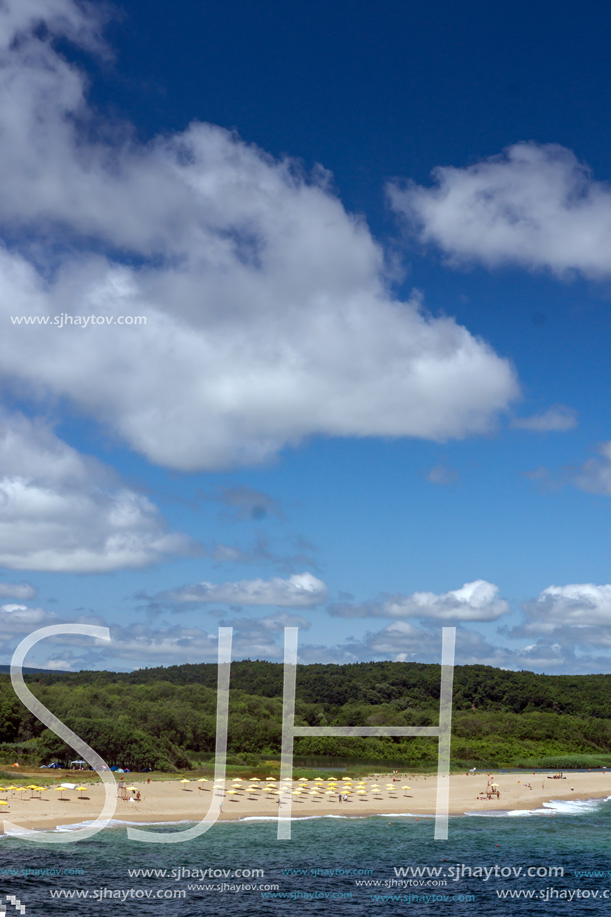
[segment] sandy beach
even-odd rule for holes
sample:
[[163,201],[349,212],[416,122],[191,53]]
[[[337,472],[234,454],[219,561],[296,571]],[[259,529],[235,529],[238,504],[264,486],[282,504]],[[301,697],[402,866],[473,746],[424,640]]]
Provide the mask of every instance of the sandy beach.
[[[125,780],[122,796],[118,796],[114,818],[121,821],[152,822],[199,821],[211,806],[217,812],[222,798],[219,820],[225,821],[251,817],[288,815],[287,795],[290,791],[292,817],[324,815],[364,816],[394,814],[431,815],[435,810],[437,779],[435,775],[398,775],[373,775],[365,779],[329,781],[295,781],[281,793],[278,781],[227,780],[222,788],[215,789],[213,780],[179,778],[168,780]],[[550,779],[546,773],[451,775],[449,814],[484,813],[493,810],[536,810],[552,800],[581,800],[611,796],[611,773],[592,772],[570,774],[564,779]],[[38,792],[28,789],[19,792],[14,788],[0,792],[0,800],[9,804],[0,807],[3,817],[14,824],[30,828],[45,829],[92,820],[101,812],[104,794],[101,782],[89,776],[66,773],[57,779],[57,784]],[[57,791],[61,783],[75,783],[87,789]],[[34,774],[24,774],[23,786],[36,784]],[[491,789],[500,794],[486,797],[490,784],[497,784]],[[338,801],[340,792],[348,801]]]

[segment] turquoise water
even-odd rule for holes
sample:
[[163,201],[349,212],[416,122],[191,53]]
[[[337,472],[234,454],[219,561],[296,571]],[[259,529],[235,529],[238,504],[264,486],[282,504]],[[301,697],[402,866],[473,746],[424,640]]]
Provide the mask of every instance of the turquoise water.
[[[331,909],[338,915],[427,914],[477,915],[500,914],[546,915],[568,910],[575,915],[607,913],[611,899],[602,896],[611,886],[611,864],[608,850],[611,801],[553,803],[539,814],[527,815],[514,813],[450,818],[448,841],[435,841],[433,818],[379,816],[367,818],[316,818],[293,821],[291,841],[277,841],[274,820],[249,820],[216,824],[208,833],[191,842],[174,845],[144,845],[128,841],[125,826],[115,826],[86,841],[51,848],[8,836],[0,841],[1,902],[7,905],[7,915],[18,912],[6,895],[14,895],[26,908],[25,917],[82,914],[182,917],[214,917],[231,914],[323,915]],[[140,869],[166,870],[166,875],[136,877],[129,871]],[[236,877],[235,870],[264,870],[258,877]],[[505,893],[527,892],[535,897],[501,897]],[[226,875],[199,875],[197,870],[225,871]],[[172,831],[184,826],[157,826],[154,830]],[[529,867],[540,875],[526,876]]]

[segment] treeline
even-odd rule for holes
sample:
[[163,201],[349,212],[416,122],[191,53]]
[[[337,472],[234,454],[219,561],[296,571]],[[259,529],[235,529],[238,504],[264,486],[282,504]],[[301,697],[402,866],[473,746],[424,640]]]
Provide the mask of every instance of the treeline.
[[[32,673],[25,678],[34,695],[111,764],[138,770],[146,766],[161,770],[183,768],[215,751],[217,667],[213,663],[138,670],[130,673],[85,671],[77,673]],[[509,672],[486,666],[457,666],[454,673],[452,757],[456,765],[518,765],[539,760],[582,759],[586,756],[611,754],[611,676],[548,676],[525,672]],[[375,662],[344,665],[305,665],[297,668],[296,724],[319,726],[396,726],[435,725],[438,720],[440,666],[412,663]],[[264,661],[232,662],[228,749],[229,759],[249,766],[278,755],[280,749],[283,665]],[[7,676],[0,676],[0,754],[7,758],[16,755],[36,763],[69,760],[76,755],[18,701]],[[295,739],[295,755],[348,757],[425,766],[436,761],[437,742],[433,739],[303,737]]]

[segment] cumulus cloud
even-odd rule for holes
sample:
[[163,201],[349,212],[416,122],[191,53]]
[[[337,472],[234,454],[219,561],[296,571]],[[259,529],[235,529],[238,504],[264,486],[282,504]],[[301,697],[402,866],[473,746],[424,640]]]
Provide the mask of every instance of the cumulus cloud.
[[570,150],[557,145],[541,145],[530,142],[511,145],[502,154],[464,168],[440,167],[433,171],[434,186],[428,188],[412,184],[402,187],[395,183],[389,187],[390,200],[394,210],[418,230],[422,241],[436,244],[455,262],[479,261],[490,267],[513,263],[528,268],[545,268],[559,274],[573,270],[594,277],[608,276],[611,271],[609,252],[611,245],[611,185],[593,180],[587,169]]
[[37,595],[37,589],[29,584],[27,583],[18,583],[0,582],[0,598],[11,597],[16,599],[27,600],[33,598]]
[[[525,633],[541,633],[549,635],[568,627],[584,631],[583,636],[590,640],[591,634],[584,630],[593,627],[608,628],[611,624],[611,585],[596,585],[587,583],[561,586],[551,586],[542,591],[535,601],[526,603],[525,608],[528,621],[524,628]],[[574,639],[581,643],[580,634],[576,633]],[[606,642],[611,646],[611,635]]]
[[611,441],[600,444],[598,448],[599,456],[587,460],[576,470],[571,473],[570,477],[573,484],[580,489],[592,493],[607,495],[611,495]]
[[584,461],[580,466],[564,466],[557,474],[542,465],[533,471],[524,472],[525,476],[535,481],[542,487],[548,490],[565,486],[573,486],[585,492],[607,496],[611,495],[611,440],[598,445],[597,449],[598,455]]
[[554,405],[544,412],[530,417],[516,418],[512,421],[512,426],[521,429],[537,433],[554,432],[565,432],[575,428],[578,422],[576,412],[571,408],[564,405]]
[[22,604],[5,604],[0,606],[0,645],[4,643],[4,650],[7,651],[8,646],[14,647],[18,641],[18,638],[22,638],[39,628],[60,623],[64,620],[58,615],[39,607],[32,607]]
[[[418,627],[407,621],[395,621],[376,633],[367,633],[360,648],[358,644],[353,644],[353,650],[358,653],[369,652],[375,656],[386,658],[395,661],[437,663],[441,662],[442,628]],[[506,665],[509,655],[505,649],[492,646],[477,632],[461,627],[456,630],[455,660],[456,664],[482,664],[500,666]]]
[[330,615],[335,616],[353,618],[373,617],[430,619],[456,622],[463,621],[492,621],[509,612],[509,607],[506,601],[500,598],[498,587],[483,580],[479,580],[464,584],[461,588],[441,594],[426,592],[416,592],[409,596],[399,595],[372,602],[356,604],[344,603],[330,606]]
[[218,584],[204,582],[161,593],[155,597],[156,601],[196,604],[219,603],[235,605],[274,605],[292,607],[309,607],[321,604],[327,599],[327,588],[325,583],[308,572],[296,574],[284,579],[276,578],[268,580],[258,579]]
[[611,584],[597,585],[588,583],[551,586],[543,590],[536,599],[523,603],[524,619],[517,627],[500,629],[513,639],[528,638],[530,642],[515,653],[516,662],[526,668],[547,671],[553,667],[556,671],[569,673],[608,672],[611,664],[609,653],[611,646]]
[[[0,566],[13,569],[64,572],[104,572],[123,568],[147,566],[176,553],[186,553],[192,550],[192,543],[186,537],[168,533],[158,510],[147,498],[124,486],[116,474],[97,460],[80,454],[59,438],[46,423],[19,416],[2,415],[0,419]],[[3,584],[0,594],[28,600],[34,593],[31,586]]]
[[[4,32],[20,27],[19,41],[0,43],[0,230],[10,247],[0,246],[0,361],[3,377],[36,398],[48,395],[67,399],[154,462],[182,470],[211,469],[268,461],[283,448],[311,436],[408,436],[442,440],[484,433],[519,392],[513,367],[451,318],[427,315],[417,294],[404,303],[391,296],[383,252],[362,220],[346,212],[321,168],[308,175],[296,161],[275,159],[220,127],[194,122],[183,133],[159,136],[147,144],[138,144],[130,127],[101,124],[87,104],[84,74],[57,51],[49,35],[77,42],[100,31],[95,11],[67,0],[20,0],[26,15],[13,2],[0,11]],[[52,317],[62,314],[107,317],[144,316],[146,325],[13,325],[10,316]],[[44,17],[47,32],[27,27]]]

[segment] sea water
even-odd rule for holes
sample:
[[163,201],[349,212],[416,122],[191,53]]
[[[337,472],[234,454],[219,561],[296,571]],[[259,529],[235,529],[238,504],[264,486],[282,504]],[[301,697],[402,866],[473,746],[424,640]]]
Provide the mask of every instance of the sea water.
[[[0,839],[0,903],[5,905],[7,915],[115,915],[176,917],[267,914],[290,915],[364,915],[407,914],[490,915],[494,914],[547,915],[564,913],[596,915],[608,912],[611,895],[611,864],[608,851],[611,800],[579,801],[552,802],[531,813],[520,811],[450,817],[448,841],[434,841],[434,818],[387,814],[373,817],[316,817],[293,820],[291,840],[278,840],[275,818],[218,823],[197,839],[181,844],[142,844],[128,840],[125,826],[117,823],[92,838],[74,844],[42,846],[11,836]],[[186,825],[150,826],[150,830],[172,832]]]

